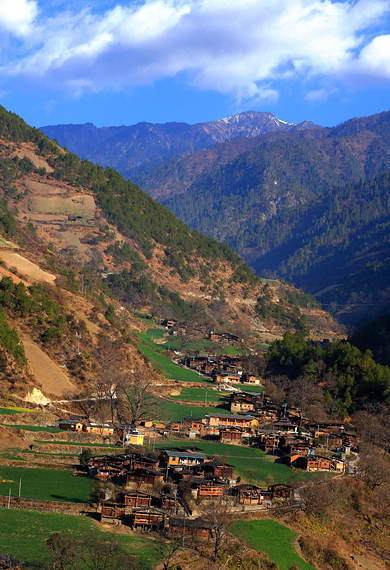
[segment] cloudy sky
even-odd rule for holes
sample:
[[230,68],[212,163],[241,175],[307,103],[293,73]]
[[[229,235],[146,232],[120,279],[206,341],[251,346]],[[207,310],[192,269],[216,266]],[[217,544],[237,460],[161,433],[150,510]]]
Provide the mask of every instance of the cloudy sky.
[[0,103],[35,126],[62,123],[92,122],[98,126],[132,124],[142,121],[155,122],[182,121],[193,123],[221,118],[249,109],[272,112],[281,119],[294,122],[311,120],[319,124],[332,126],[352,117],[368,115],[390,109],[390,0],[325,1],[319,0],[139,0],[120,3],[113,0],[65,0],[0,0]]

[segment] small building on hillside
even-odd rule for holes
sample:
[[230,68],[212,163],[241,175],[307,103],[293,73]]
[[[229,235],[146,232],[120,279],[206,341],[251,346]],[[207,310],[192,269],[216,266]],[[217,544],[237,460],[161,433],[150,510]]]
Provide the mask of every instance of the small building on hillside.
[[182,466],[195,465],[207,462],[208,460],[207,456],[203,453],[199,452],[191,452],[179,450],[164,450],[161,455],[161,458],[165,465],[168,465],[169,467]]
[[237,415],[231,414],[211,413],[205,416],[204,423],[205,427],[238,427],[252,429],[256,429],[258,425],[258,420],[254,417],[250,415]]

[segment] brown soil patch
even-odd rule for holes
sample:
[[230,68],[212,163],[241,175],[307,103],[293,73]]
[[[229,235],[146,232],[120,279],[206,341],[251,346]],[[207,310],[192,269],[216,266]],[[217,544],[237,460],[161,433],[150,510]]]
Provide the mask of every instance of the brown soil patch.
[[22,341],[32,374],[40,385],[45,393],[57,396],[66,396],[75,392],[76,388],[70,381],[67,376],[59,366],[49,358],[49,357],[37,344],[30,340],[22,337]]
[[48,173],[49,173],[53,172],[53,168],[49,166],[49,164],[43,159],[39,157],[32,151],[29,149],[25,148],[16,154],[20,158],[26,157],[30,159],[33,163],[36,168],[45,168]]
[[60,232],[60,234],[64,240],[66,245],[64,246],[67,247],[71,247],[76,249],[80,253],[84,253],[90,250],[89,249],[89,248],[81,243],[78,236],[74,233],[66,231],[62,232]]
[[[51,214],[44,214],[34,213],[28,212],[28,218],[33,222],[39,222],[49,224],[54,224],[58,225],[59,224],[68,223],[69,220],[67,215]],[[24,221],[24,217],[26,213],[22,211],[19,211],[18,220],[20,221]]]
[[93,196],[78,194],[68,198],[58,197],[39,197],[35,196],[30,198],[29,203],[29,210],[33,212],[57,214],[67,214],[73,216],[79,216],[88,219],[94,218],[96,210],[96,205]]
[[0,448],[10,448],[21,447],[25,445],[23,436],[16,433],[16,429],[11,429],[4,426],[0,426]]
[[385,566],[374,560],[367,557],[355,554],[349,562],[353,565],[354,570],[385,570],[386,566]]
[[66,188],[62,188],[48,184],[42,183],[26,178],[23,182],[28,190],[32,191],[35,194],[47,195],[56,194],[62,194],[66,193],[67,189]]
[[0,250],[0,258],[12,271],[13,268],[31,283],[35,281],[44,282],[54,284],[56,277],[50,273],[42,270],[35,264],[31,262],[17,253],[5,250]]

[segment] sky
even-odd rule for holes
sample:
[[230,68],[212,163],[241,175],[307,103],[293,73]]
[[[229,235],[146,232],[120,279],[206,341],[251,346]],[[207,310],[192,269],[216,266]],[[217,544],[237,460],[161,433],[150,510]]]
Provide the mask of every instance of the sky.
[[333,126],[350,118],[369,115],[390,110],[390,0],[324,1],[318,0],[145,0],[122,2],[111,0],[78,1],[72,0],[0,0],[0,104],[19,115],[33,126],[93,122],[96,126],[129,125],[143,121],[161,123],[172,121],[194,123],[214,120],[248,110],[267,111],[288,122],[312,121],[323,126]]

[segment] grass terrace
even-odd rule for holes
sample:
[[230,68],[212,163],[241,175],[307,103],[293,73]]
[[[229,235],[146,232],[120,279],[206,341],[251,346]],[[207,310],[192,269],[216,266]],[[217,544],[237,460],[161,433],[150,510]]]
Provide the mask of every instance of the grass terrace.
[[44,412],[28,409],[29,408],[11,407],[0,407],[0,415],[13,415],[21,413],[42,413]]
[[[45,541],[52,533],[65,531],[79,538],[91,532],[103,537],[108,534],[101,531],[95,522],[89,518],[85,517],[51,513],[43,513],[31,511],[21,511],[10,509],[0,509],[0,554],[7,554],[25,562],[23,569],[34,569],[46,567],[47,555],[45,548]],[[133,536],[118,534],[118,538],[124,550],[133,556],[143,569],[150,570],[156,563],[156,550],[154,546],[154,542],[142,536]]]
[[161,411],[159,415],[163,421],[175,421],[173,420],[181,421],[184,416],[204,417],[206,414],[218,412],[225,413],[229,413],[228,409],[213,407],[190,405],[186,405],[166,400],[160,399],[159,402],[159,406]]
[[56,433],[60,433],[64,430],[57,429],[59,428],[49,427],[45,427],[30,425],[18,424],[10,424],[0,423],[0,425],[15,429],[18,429],[26,431],[39,432]]
[[205,388],[183,387],[181,391],[180,395],[172,396],[173,399],[186,400],[196,402],[217,402],[221,404],[227,404],[229,401],[229,393],[225,392],[221,392],[214,390]]
[[[199,374],[181,367],[171,362],[171,360],[156,350],[157,346],[149,342],[142,342],[138,345],[141,351],[156,367],[162,371],[167,378],[178,381],[202,383],[205,379]],[[141,333],[137,333],[139,337]]]
[[110,444],[99,443],[77,442],[64,441],[52,440],[34,440],[37,444],[57,445],[76,446],[79,448],[89,447],[94,448],[104,448],[118,451],[118,446]]
[[316,570],[298,555],[295,544],[298,536],[298,534],[287,527],[274,520],[256,520],[254,521],[238,521],[234,523],[230,530],[235,536],[246,541],[255,550],[268,553],[270,559],[276,563],[281,570],[287,570],[293,566],[297,567],[300,570]]
[[264,387],[262,386],[257,385],[233,384],[234,387],[239,388],[242,392],[261,393],[264,391]]
[[8,495],[11,488],[11,496],[18,496],[20,479],[22,479],[21,495],[26,498],[31,498],[80,503],[92,503],[94,499],[92,480],[84,476],[73,477],[71,471],[66,470],[34,469],[15,467],[0,467],[0,494],[4,495]]

